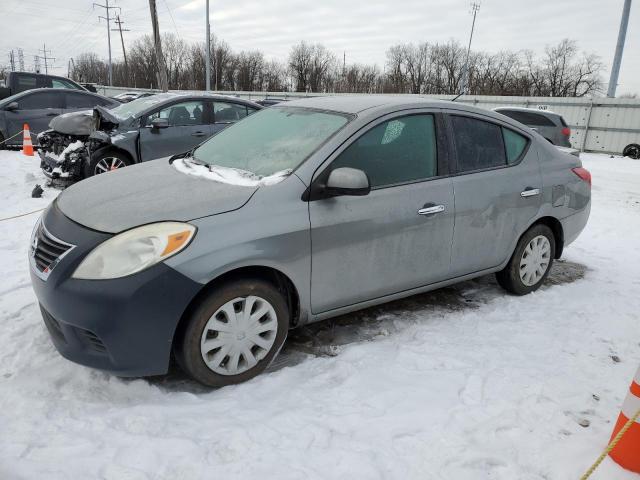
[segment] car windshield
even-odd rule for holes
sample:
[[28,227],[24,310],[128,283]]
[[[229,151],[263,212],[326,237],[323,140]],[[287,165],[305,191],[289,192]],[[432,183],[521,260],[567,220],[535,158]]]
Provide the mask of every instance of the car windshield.
[[132,117],[136,117],[142,112],[147,110],[163,100],[162,96],[157,95],[155,96],[140,98],[127,103],[122,104],[110,110],[112,114],[123,119]]
[[259,177],[266,177],[282,171],[293,170],[329,138],[337,132],[351,119],[345,114],[292,107],[272,107],[261,111],[220,132],[195,150],[193,156],[195,161],[211,166],[217,166],[247,171]]

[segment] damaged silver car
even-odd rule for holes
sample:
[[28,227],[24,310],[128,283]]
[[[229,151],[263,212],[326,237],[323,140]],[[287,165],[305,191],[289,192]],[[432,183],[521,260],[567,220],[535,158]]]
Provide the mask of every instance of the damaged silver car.
[[141,162],[165,157],[189,151],[222,129],[250,115],[263,107],[253,102],[232,97],[202,93],[186,94],[164,93],[135,100],[110,109],[99,106],[91,110],[60,115],[50,122],[50,129],[39,134],[41,166],[45,174],[52,179],[71,182]]

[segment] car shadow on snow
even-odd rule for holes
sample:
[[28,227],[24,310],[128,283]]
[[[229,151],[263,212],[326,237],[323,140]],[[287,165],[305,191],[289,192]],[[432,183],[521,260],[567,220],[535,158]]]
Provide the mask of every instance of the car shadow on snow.
[[[424,321],[451,312],[478,308],[496,298],[508,295],[497,284],[493,274],[481,277],[425,293],[409,297],[291,330],[280,354],[268,369],[267,373],[298,364],[312,357],[335,357],[345,345],[372,340],[397,332],[418,321]],[[584,277],[588,267],[584,265],[559,259],[554,265],[542,288],[543,290],[551,286],[571,283]],[[148,378],[150,382],[170,391],[181,391],[202,392],[210,390],[189,379],[175,364],[166,376]]]

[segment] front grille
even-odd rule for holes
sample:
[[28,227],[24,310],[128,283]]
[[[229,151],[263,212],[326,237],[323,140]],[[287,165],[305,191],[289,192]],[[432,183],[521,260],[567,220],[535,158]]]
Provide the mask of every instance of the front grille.
[[83,329],[76,327],[75,329],[78,336],[83,342],[86,346],[95,351],[99,353],[106,353],[106,347],[100,339],[96,334],[88,330]]
[[73,245],[64,242],[58,239],[48,232],[42,223],[38,226],[32,241],[32,257],[35,265],[35,269],[46,277],[64,255],[72,249]]
[[56,340],[63,343],[67,343],[59,322],[52,316],[40,305],[41,312],[46,327],[52,337]]

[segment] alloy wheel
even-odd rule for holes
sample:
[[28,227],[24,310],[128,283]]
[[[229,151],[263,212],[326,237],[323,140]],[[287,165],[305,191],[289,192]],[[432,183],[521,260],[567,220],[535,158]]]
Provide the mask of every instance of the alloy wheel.
[[267,300],[257,296],[249,296],[236,298],[222,305],[209,319],[205,326],[201,337],[200,348],[202,357],[206,365],[213,371],[221,375],[238,375],[252,368],[261,360],[267,356],[275,342],[278,328],[277,316],[273,307]]
[[97,163],[94,169],[94,173],[95,175],[108,172],[114,170],[125,167],[126,165],[124,161],[116,157],[104,157]]
[[529,287],[538,283],[545,274],[549,267],[550,261],[551,246],[549,241],[544,235],[538,235],[531,240],[524,249],[520,262],[520,266],[519,270],[520,278],[523,284]]

